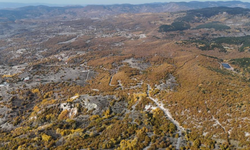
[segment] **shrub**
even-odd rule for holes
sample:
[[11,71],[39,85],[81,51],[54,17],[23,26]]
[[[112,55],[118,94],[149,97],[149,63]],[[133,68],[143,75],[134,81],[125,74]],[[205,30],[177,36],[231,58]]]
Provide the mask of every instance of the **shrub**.
[[62,111],[58,117],[59,120],[63,120],[68,118],[68,115],[69,111],[67,110],[63,110],[65,111]]
[[51,136],[44,134],[42,136],[42,140],[46,142],[48,142],[53,138]]

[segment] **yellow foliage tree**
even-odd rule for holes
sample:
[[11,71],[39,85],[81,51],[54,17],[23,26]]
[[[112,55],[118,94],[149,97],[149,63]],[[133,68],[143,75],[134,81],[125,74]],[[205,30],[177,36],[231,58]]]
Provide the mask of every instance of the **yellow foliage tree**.
[[58,117],[59,120],[63,120],[68,118],[68,115],[69,111],[67,110],[63,110],[65,111],[62,111]]
[[119,147],[115,150],[131,150],[137,147],[137,141],[138,141],[136,137],[135,139],[131,140],[122,140],[120,143],[120,147]]
[[44,134],[42,134],[42,140],[46,142],[48,142],[53,138],[51,136]]

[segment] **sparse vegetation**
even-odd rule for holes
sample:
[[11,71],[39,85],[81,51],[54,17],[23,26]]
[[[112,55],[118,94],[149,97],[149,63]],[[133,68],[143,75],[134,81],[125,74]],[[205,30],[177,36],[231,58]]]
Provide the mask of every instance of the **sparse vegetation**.
[[212,23],[208,23],[200,25],[194,28],[195,29],[201,29],[205,28],[219,30],[219,31],[224,30],[230,29],[230,27],[226,25],[224,25],[220,23],[214,22],[210,22]]
[[[245,29],[249,10],[240,8],[208,8],[183,12],[166,13],[123,14],[114,16],[110,14],[109,17],[96,16],[83,17],[88,11],[82,13],[80,8],[71,7],[69,11],[65,12],[66,7],[57,11],[57,8],[40,8],[45,11],[63,13],[52,20],[48,17],[41,18],[39,14],[34,13],[35,19],[20,13],[20,20],[14,16],[10,19],[17,19],[15,23],[8,22],[9,26],[2,24],[4,36],[0,40],[1,49],[0,54],[0,91],[0,149],[145,149],[214,149],[219,147],[223,149],[243,149],[250,146],[249,137],[250,126],[248,121],[249,113],[250,71],[249,36]],[[222,63],[228,63],[233,68],[227,69],[222,67]],[[23,31],[14,27],[21,25],[28,27]],[[11,31],[14,35],[5,35],[6,31]],[[32,7],[28,11],[38,11]],[[238,22],[242,27],[232,24]],[[203,28],[212,28],[215,30],[207,30]],[[74,19],[80,14],[80,19]],[[188,30],[197,27],[198,30]],[[110,8],[110,5],[102,9]],[[231,23],[229,27],[225,25]],[[168,32],[163,34],[158,32]]]

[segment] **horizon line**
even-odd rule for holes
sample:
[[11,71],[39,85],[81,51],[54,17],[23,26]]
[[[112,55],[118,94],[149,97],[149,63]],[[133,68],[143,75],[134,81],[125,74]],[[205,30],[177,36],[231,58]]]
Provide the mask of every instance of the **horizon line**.
[[103,3],[98,4],[94,4],[88,3],[90,4],[77,3],[67,4],[51,3],[35,2],[30,3],[28,2],[0,2],[1,3],[12,4],[29,5],[47,5],[64,6],[81,5],[85,6],[92,5],[125,5],[123,4],[135,5],[152,4],[163,3],[161,4],[168,3],[180,3],[185,2],[183,3],[198,2],[203,2],[201,3],[210,2],[235,2],[250,3],[250,2],[243,0],[215,0],[217,1],[209,0],[205,1],[197,0],[185,0],[187,1],[183,0],[173,1],[172,0],[168,2],[167,1],[165,2],[157,2],[141,3],[115,3],[101,4]]

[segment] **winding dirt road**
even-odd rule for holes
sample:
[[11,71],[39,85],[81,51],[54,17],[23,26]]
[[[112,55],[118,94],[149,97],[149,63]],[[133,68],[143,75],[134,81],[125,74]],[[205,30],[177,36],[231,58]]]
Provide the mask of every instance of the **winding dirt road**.
[[155,99],[150,96],[149,91],[151,88],[149,84],[148,87],[147,94],[148,96],[157,106],[159,108],[163,111],[168,119],[176,126],[178,131],[179,137],[177,141],[176,148],[178,150],[180,149],[180,146],[182,138],[182,132],[186,131],[185,130],[182,126],[180,126],[179,122],[176,121],[172,116],[168,109],[164,107],[163,103],[158,101],[158,99]]

